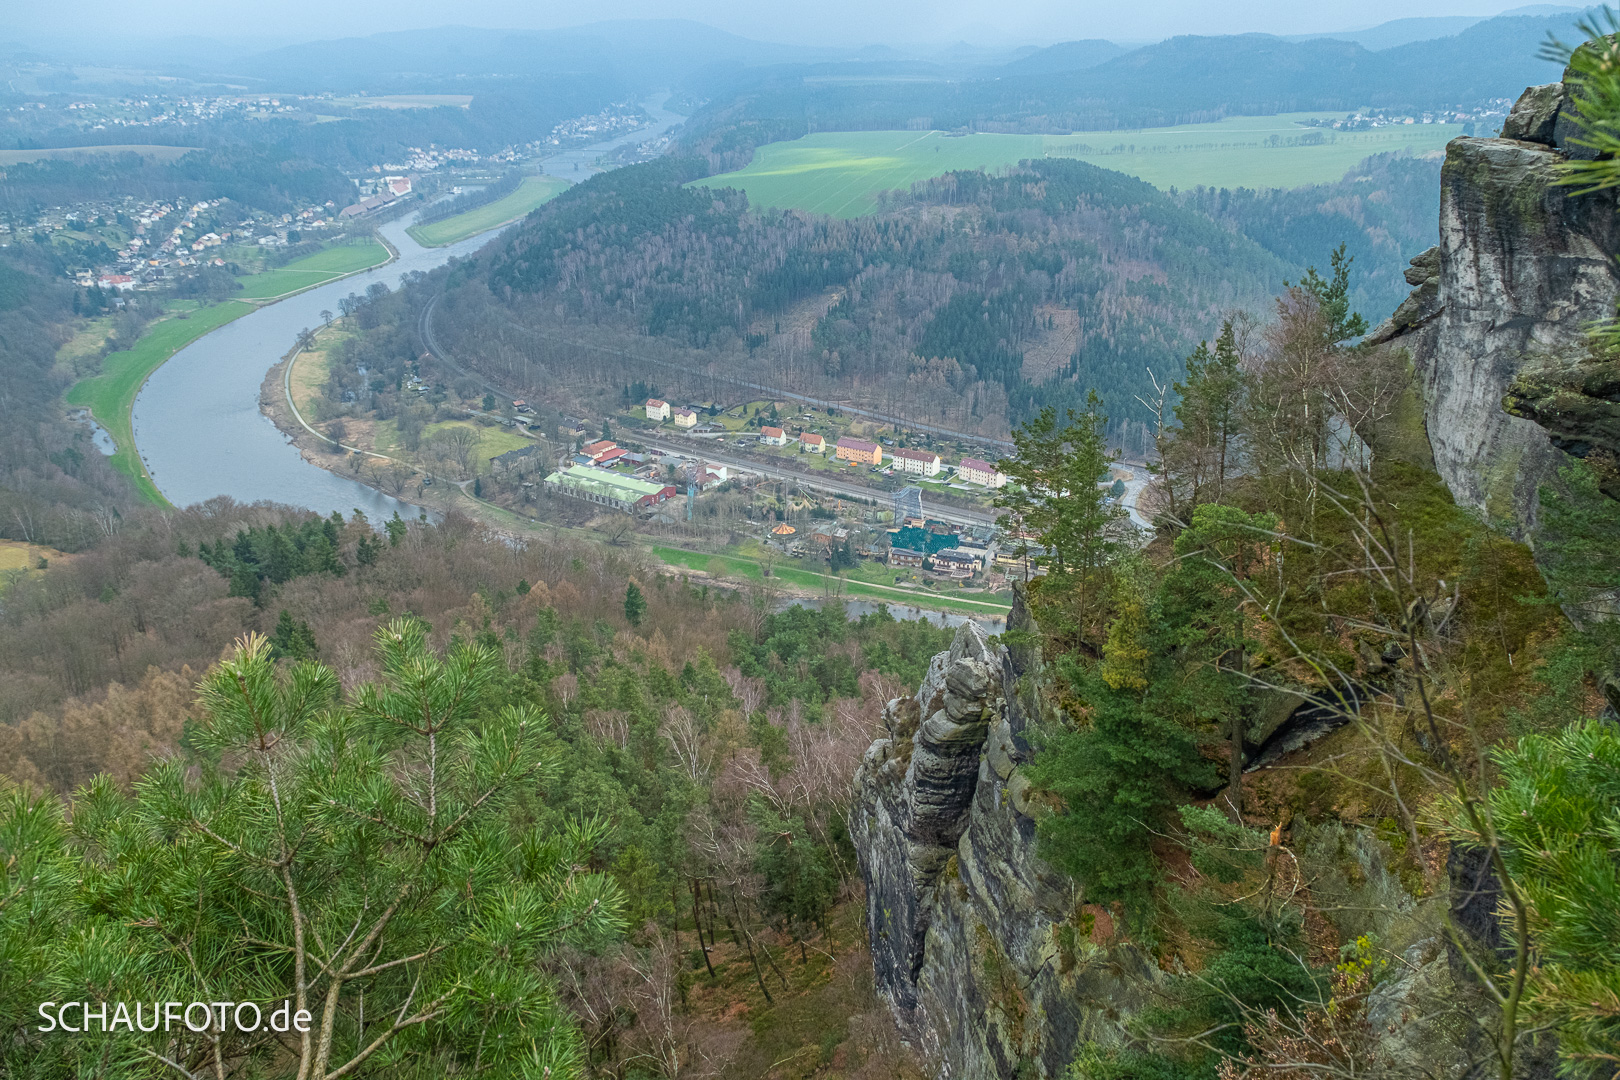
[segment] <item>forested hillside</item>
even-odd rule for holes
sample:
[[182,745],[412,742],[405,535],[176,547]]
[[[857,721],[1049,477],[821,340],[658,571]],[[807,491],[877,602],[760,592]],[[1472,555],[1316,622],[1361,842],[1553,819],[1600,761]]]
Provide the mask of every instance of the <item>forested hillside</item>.
[[1200,189],[1181,193],[1181,202],[1239,230],[1268,251],[1295,267],[1323,263],[1324,253],[1342,242],[1355,263],[1350,295],[1353,306],[1375,320],[1396,307],[1410,291],[1403,274],[1409,259],[1436,241],[1440,199],[1438,155],[1421,158],[1386,153],[1367,158],[1337,182],[1286,189]]
[[232,144],[212,150],[196,150],[172,162],[156,162],[135,154],[91,155],[79,160],[45,160],[35,163],[8,166],[0,180],[0,213],[27,218],[50,206],[129,197],[142,201],[196,200],[225,197],[244,206],[279,214],[303,205],[331,200],[346,206],[355,188],[326,159],[294,154],[275,146]]
[[1150,371],[1174,379],[1187,352],[1231,310],[1252,308],[1351,236],[1370,285],[1355,297],[1375,310],[1398,301],[1398,270],[1430,241],[1433,162],[1374,161],[1341,184],[1289,193],[1195,192],[1175,197],[1118,173],[1059,158],[1028,163],[1005,177],[958,171],[892,195],[882,213],[853,221],[751,209],[739,193],[681,187],[704,170],[698,160],[673,158],[596,177],[555,199],[505,240],[453,273],[433,315],[441,344],[505,386],[543,398],[558,386],[623,385],[636,379],[699,393],[713,376],[729,376],[834,399],[857,392],[865,405],[920,421],[999,434],[1046,404],[1076,402],[1092,387],[1106,387],[1115,427],[1148,419],[1137,398],[1151,396]]
[[[434,1075],[533,1054],[570,1075],[632,1075],[664,1061],[700,1062],[711,1076],[756,1077],[786,1052],[807,1052],[803,1076],[834,1056],[856,1076],[907,1076],[904,1053],[885,1032],[848,896],[856,886],[843,818],[849,778],[883,701],[916,680],[949,633],[877,614],[850,622],[839,609],[778,611],[769,594],[727,595],[648,571],[608,546],[555,540],[517,545],[453,517],[442,524],[331,518],[220,500],[181,512],[144,511],[94,550],[0,592],[5,717],[0,718],[0,983],[6,988],[0,1068],[7,1076],[145,1056],[144,1047],[193,1064],[210,1060],[215,1042],[111,1033],[68,1041],[38,1037],[34,1002],[93,992],[134,1001],[177,979],[217,997],[246,988],[303,999],[302,976],[252,939],[284,941],[293,953],[297,918],[262,891],[257,865],[210,846],[215,835],[269,842],[264,816],[237,817],[265,773],[319,760],[287,749],[346,746],[348,779],[280,773],[289,814],[319,816],[335,797],[359,812],[378,796],[360,763],[393,754],[402,788],[370,812],[437,839],[425,848],[359,827],[340,845],[308,845],[286,887],[304,891],[317,935],[353,890],[385,880],[413,900],[379,931],[369,965],[427,950],[413,976],[461,1019],[431,1009],[386,1038],[390,1075]],[[359,1024],[409,1000],[412,983],[373,975],[316,981],[310,992],[336,995],[320,1057],[330,1071],[362,1052]],[[232,700],[238,674],[286,739],[273,767],[254,748],[251,722]],[[385,731],[394,709],[442,723],[438,780],[407,731]],[[217,1049],[244,1069],[285,1052],[266,1033],[227,1036]],[[183,861],[166,860],[164,837],[183,801],[206,790]],[[72,943],[112,934],[134,960],[104,971]],[[407,780],[437,792],[444,819],[416,815]],[[187,868],[210,865],[204,892],[171,906]],[[491,920],[513,913],[533,934],[490,942]],[[478,1024],[502,1025],[513,1045],[478,1048]],[[220,958],[199,972],[163,940]],[[473,987],[504,986],[501,1007],[463,996]],[[152,884],[131,892],[117,875],[127,870]]]
[[[75,373],[57,368],[57,351],[72,338],[76,315],[74,290],[64,282],[63,260],[50,246],[18,244],[0,255],[0,538],[80,550],[106,534],[133,500],[127,481],[113,470],[92,443],[89,429],[63,420],[59,397]],[[110,337],[121,342],[134,341],[150,313],[130,311],[110,320]]]
[[1591,465],[1571,460],[1544,487],[1533,549],[1457,502],[1436,470],[1411,402],[1420,378],[1405,347],[1362,342],[1342,265],[1284,292],[1263,327],[1234,322],[1192,357],[1157,446],[1156,531],[1142,537],[1096,481],[1110,463],[1097,400],[1072,413],[1048,410],[1018,430],[1001,504],[1009,523],[1038,537],[1043,567],[999,642],[964,634],[914,698],[893,703],[856,779],[856,831],[880,983],[907,1035],[936,1054],[936,1074],[1086,1080],[1259,1080],[1264,1077],[1612,1077],[1620,1037],[1613,830],[1620,745],[1612,706],[1616,626],[1580,603],[1612,604],[1620,514]]

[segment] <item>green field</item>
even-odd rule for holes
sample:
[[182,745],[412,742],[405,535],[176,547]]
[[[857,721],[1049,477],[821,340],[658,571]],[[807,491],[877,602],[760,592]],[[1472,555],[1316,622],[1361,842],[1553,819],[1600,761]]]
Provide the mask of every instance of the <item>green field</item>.
[[235,296],[242,299],[273,299],[384,263],[391,257],[387,247],[375,239],[368,239],[364,243],[336,245],[297,259],[281,267],[237,278],[244,288]]
[[110,353],[103,361],[100,374],[76,382],[64,396],[68,404],[88,408],[96,420],[110,435],[117,445],[110,464],[131,478],[142,498],[159,506],[167,503],[143,469],[132,434],[131,411],[137,393],[150,374],[178,350],[208,332],[256,309],[251,304],[230,301],[190,311],[188,318],[171,317],[157,323],[128,350]]
[[411,227],[407,233],[425,247],[446,246],[520,218],[557,195],[570,184],[566,180],[548,176],[531,176],[524,179],[516,191],[494,202],[428,225]]
[[746,191],[752,203],[849,218],[874,211],[881,191],[907,189],[913,183],[954,170],[1003,168],[1034,157],[1069,157],[1136,176],[1161,188],[1203,186],[1269,188],[1335,181],[1368,155],[1398,150],[1435,151],[1462,132],[1458,124],[1392,126],[1359,133],[1307,128],[1296,121],[1339,114],[1300,113],[1266,117],[1236,117],[1213,123],[1131,131],[1088,132],[1061,136],[986,134],[951,136],[937,131],[819,132],[797,140],[762,145],[746,168],[694,182],[698,185],[735,187]]

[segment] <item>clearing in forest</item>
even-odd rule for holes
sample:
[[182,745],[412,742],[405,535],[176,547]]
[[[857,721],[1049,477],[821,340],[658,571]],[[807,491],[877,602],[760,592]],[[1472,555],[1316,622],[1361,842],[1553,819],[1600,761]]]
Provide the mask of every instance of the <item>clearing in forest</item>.
[[877,210],[879,192],[906,189],[916,182],[956,170],[999,169],[1039,156],[1073,158],[1135,176],[1161,188],[1223,187],[1282,188],[1335,181],[1369,155],[1394,151],[1435,152],[1463,131],[1458,124],[1401,124],[1354,132],[1307,126],[1304,121],[1337,118],[1343,114],[1300,113],[1260,117],[1235,117],[1212,123],[1127,131],[1083,132],[1071,135],[954,134],[908,131],[820,132],[795,140],[760,146],[747,168],[697,181],[698,185],[744,189],[753,204],[853,218]]

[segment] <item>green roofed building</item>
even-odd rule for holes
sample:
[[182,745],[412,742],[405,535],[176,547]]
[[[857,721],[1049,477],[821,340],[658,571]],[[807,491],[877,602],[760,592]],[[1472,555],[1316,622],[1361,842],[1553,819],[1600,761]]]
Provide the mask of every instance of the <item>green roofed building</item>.
[[641,506],[653,505],[676,494],[676,487],[584,466],[562,470],[551,474],[543,482],[549,487],[563,494],[593,502],[629,513]]
[[957,547],[960,539],[957,531],[939,532],[913,526],[908,526],[895,530],[890,530],[891,547],[907,550],[930,556],[940,551]]

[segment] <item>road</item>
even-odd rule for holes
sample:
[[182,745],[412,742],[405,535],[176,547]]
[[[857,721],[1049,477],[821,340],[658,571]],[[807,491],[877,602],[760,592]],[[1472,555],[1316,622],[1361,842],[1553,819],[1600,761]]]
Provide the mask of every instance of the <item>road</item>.
[[1150,519],[1143,515],[1139,508],[1139,500],[1152,479],[1146,468],[1139,465],[1131,465],[1121,462],[1116,466],[1129,469],[1133,478],[1125,481],[1125,491],[1120,500],[1121,505],[1125,507],[1133,524],[1151,533],[1154,527]]

